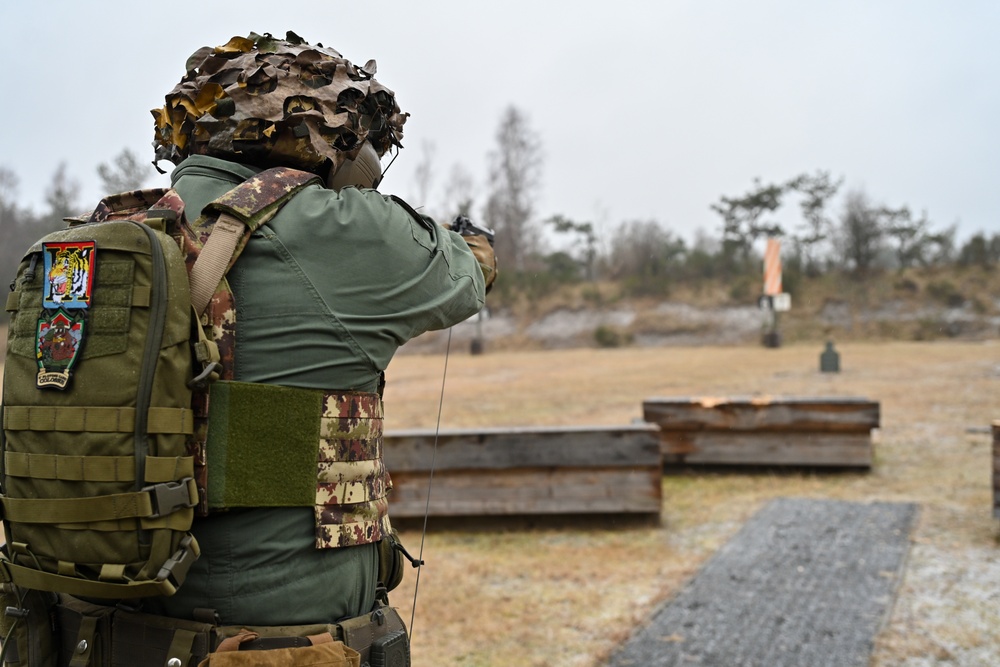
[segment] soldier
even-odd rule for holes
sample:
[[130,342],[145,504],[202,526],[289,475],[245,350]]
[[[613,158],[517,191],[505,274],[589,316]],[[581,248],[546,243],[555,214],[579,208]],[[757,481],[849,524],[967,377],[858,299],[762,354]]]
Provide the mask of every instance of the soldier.
[[[380,158],[400,144],[404,120],[393,93],[375,80],[375,61],[358,68],[335,51],[289,33],[284,40],[255,34],[199,50],[187,61],[187,73],[156,110],[155,157],[176,164],[170,178],[192,220],[210,202],[267,167],[282,166],[310,172],[322,179],[296,193],[267,225],[256,231],[227,275],[236,300],[235,353],[229,379],[210,391],[208,497],[214,497],[218,472],[211,466],[212,447],[227,447],[231,464],[253,466],[254,451],[285,450],[290,458],[303,456],[295,448],[305,421],[323,428],[316,501],[296,507],[290,489],[317,484],[316,479],[291,479],[286,471],[259,470],[253,488],[229,489],[192,528],[202,551],[176,595],[144,601],[144,611],[179,619],[213,618],[227,626],[279,626],[329,624],[370,613],[379,606],[380,556],[391,532],[387,515],[388,476],[381,461],[381,375],[399,346],[423,332],[449,327],[479,312],[497,271],[492,249],[483,236],[463,236],[437,225],[396,198],[375,191],[382,176]],[[322,404],[301,405],[281,392],[289,387],[322,391]],[[285,400],[292,401],[281,423],[261,423]]]

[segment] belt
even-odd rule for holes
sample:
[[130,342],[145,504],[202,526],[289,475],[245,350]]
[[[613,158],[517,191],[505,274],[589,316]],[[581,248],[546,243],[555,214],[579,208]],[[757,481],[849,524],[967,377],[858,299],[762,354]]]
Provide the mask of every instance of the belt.
[[308,637],[262,637],[241,643],[238,650],[266,650],[288,648],[307,647],[315,643]]
[[216,649],[217,652],[223,652],[239,650],[265,650],[303,647],[335,641],[334,637],[329,631],[306,636],[288,636],[262,637],[256,632],[244,629],[237,634],[223,640]]

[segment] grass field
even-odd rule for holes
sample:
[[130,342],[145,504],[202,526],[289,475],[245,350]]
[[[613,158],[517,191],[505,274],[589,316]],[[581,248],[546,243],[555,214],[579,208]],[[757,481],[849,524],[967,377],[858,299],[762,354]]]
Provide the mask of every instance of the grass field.
[[[784,496],[917,502],[922,508],[905,577],[891,616],[876,643],[873,667],[947,665],[975,666],[1000,664],[1000,550],[992,506],[990,421],[1000,417],[1000,342],[861,344],[840,345],[841,374],[818,373],[819,344],[767,349],[756,347],[712,347],[492,353],[474,357],[458,350],[448,359],[441,427],[622,424],[641,418],[641,400],[651,396],[728,395],[752,394],[862,396],[881,402],[881,428],[875,433],[875,467],[866,473],[754,472],[681,472],[664,476],[662,523],[658,526],[638,526],[609,517],[564,527],[513,526],[490,522],[461,530],[431,523],[425,539],[413,635],[413,665],[515,666],[536,665],[586,666],[603,664],[608,653],[672,593],[768,499]],[[389,428],[435,427],[441,394],[444,355],[398,355],[387,372],[386,410]],[[409,623],[417,571],[410,569],[391,599]],[[407,527],[402,536],[412,554],[421,548],[421,531]]]
[[[617,524],[613,517],[567,527],[513,527],[485,522],[477,529],[436,529],[432,518],[426,539],[413,636],[414,664],[485,665],[600,665],[612,649],[680,586],[768,499],[784,496],[916,502],[922,507],[904,582],[873,656],[874,667],[1000,664],[1000,551],[992,508],[990,420],[1000,418],[1000,343],[898,343],[841,345],[841,374],[818,373],[819,345],[790,346],[772,350],[757,347],[632,349],[454,355],[449,358],[441,421],[443,427],[522,425],[624,424],[641,417],[641,400],[654,396],[777,394],[863,396],[881,403],[881,427],[875,434],[875,467],[866,473],[686,472],[664,476],[662,524],[656,528]],[[389,428],[434,427],[437,418],[444,356],[398,355],[387,372],[386,410]],[[392,599],[409,621],[416,573],[411,570]],[[406,529],[402,537],[411,550],[420,549],[420,530]]]

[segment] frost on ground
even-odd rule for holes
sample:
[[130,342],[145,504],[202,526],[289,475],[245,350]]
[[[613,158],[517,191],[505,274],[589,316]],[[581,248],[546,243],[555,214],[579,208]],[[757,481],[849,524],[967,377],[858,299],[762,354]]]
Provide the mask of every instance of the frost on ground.
[[917,543],[912,548],[903,585],[899,593],[892,619],[876,649],[872,667],[991,667],[1000,664],[1000,583],[1000,551],[991,547],[968,548],[955,545],[948,547]]

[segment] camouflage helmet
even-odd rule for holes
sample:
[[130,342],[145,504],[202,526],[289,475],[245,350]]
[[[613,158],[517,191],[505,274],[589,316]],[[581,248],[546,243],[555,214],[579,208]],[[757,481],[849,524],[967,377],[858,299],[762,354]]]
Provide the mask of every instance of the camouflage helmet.
[[284,40],[254,33],[247,37],[234,37],[222,47],[202,47],[187,60],[187,73],[165,98],[165,106],[151,111],[155,119],[155,161],[165,159],[177,164],[190,154],[212,155],[260,166],[286,166],[320,172],[328,162],[335,168],[356,157],[367,140],[381,157],[394,146],[401,147],[402,127],[408,115],[400,112],[393,92],[375,80],[376,62],[370,59],[363,67],[355,66],[334,49],[308,43],[290,31]]

